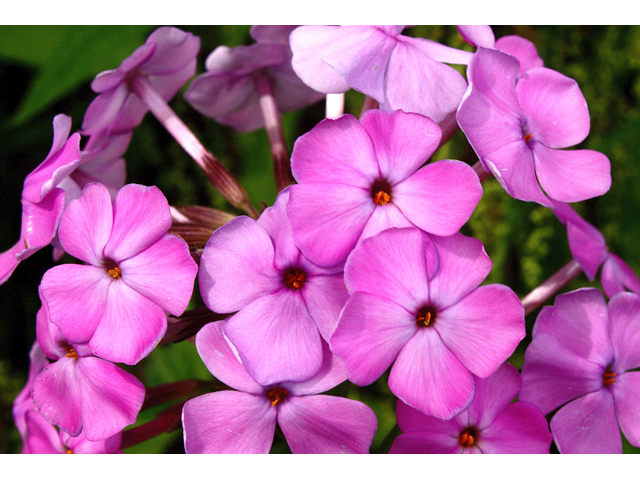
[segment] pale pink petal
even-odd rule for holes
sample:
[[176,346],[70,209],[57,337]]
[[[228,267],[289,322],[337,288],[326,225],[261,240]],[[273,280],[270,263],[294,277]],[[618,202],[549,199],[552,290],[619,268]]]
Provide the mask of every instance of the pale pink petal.
[[[334,119],[326,119],[317,124],[311,131],[301,136],[296,140],[291,155],[291,166],[293,175],[299,183],[323,183],[347,185],[354,186],[369,190],[373,181],[380,176],[380,172],[375,150],[370,135],[355,117],[347,114]],[[326,198],[331,198],[331,192],[327,192]]]
[[489,25],[456,25],[457,29],[460,34],[467,43],[474,47],[479,47],[493,48],[495,44],[495,37],[491,28]]
[[224,334],[237,349],[242,363],[250,375],[261,385],[269,385],[284,381],[304,381],[315,375],[322,365],[322,340],[314,321],[309,314],[299,292],[283,290],[276,293],[264,296],[250,304],[228,319],[223,328]]
[[393,394],[409,405],[428,415],[443,419],[450,419],[466,408],[473,398],[475,389],[473,376],[444,344],[434,328],[421,327],[400,352],[391,370],[389,377],[389,386]]
[[402,401],[398,400],[396,404],[396,416],[398,426],[403,433],[418,432],[441,433],[455,440],[458,445],[459,436],[463,429],[467,427],[467,422],[462,419],[463,415],[458,415],[448,420],[444,420],[431,416],[426,415],[418,410],[409,406]]
[[393,202],[411,222],[423,230],[436,235],[446,236],[453,235],[464,225],[472,214],[482,195],[482,189],[476,173],[467,165],[462,162],[449,160],[443,160],[428,165],[393,187]]
[[616,294],[628,290],[640,294],[640,281],[636,273],[630,268],[628,264],[615,254],[610,253],[603,264],[600,278],[605,294],[611,298]]
[[611,387],[614,399],[615,413],[621,429],[626,439],[634,446],[640,447],[640,409],[638,409],[638,400],[640,397],[640,372],[635,371],[625,373],[615,377],[616,381]]
[[347,374],[350,381],[358,385],[367,385],[375,381],[393,362],[400,351],[413,335],[416,329],[415,314],[409,312],[391,300],[362,292],[355,292],[348,300],[343,310],[337,327],[330,341],[331,350],[344,361]]
[[[614,296],[609,302],[608,306],[609,318],[609,323],[608,327],[609,335],[604,337],[608,340],[610,339],[614,354],[614,361],[612,367],[619,373],[640,367],[640,295],[629,292],[624,292]],[[595,330],[593,335],[600,334],[601,330]]]
[[323,338],[328,342],[336,327],[340,313],[346,302],[349,297],[344,281],[342,273],[330,275],[308,275],[306,283],[304,287],[301,291],[305,304],[319,331]]
[[268,398],[235,391],[222,391],[203,395],[192,399],[185,403],[182,416],[185,450],[187,454],[204,453],[244,453],[265,454],[269,453],[275,431],[277,410],[271,406]]
[[493,284],[479,287],[454,305],[443,310],[438,310],[433,327],[439,334],[447,348],[475,375],[484,378],[492,374],[513,352],[525,335],[524,309],[520,301],[513,291],[504,285]]
[[104,261],[103,250],[111,233],[113,222],[113,214],[111,198],[107,189],[104,185],[97,183],[91,183],[84,188],[81,197],[70,201],[61,220],[58,235],[62,246],[67,253],[97,267],[101,267]]
[[188,244],[178,236],[167,234],[138,255],[118,263],[122,273],[122,281],[139,293],[151,300],[163,309],[175,316],[181,315],[186,309],[190,300],[197,271],[197,266],[190,254]]
[[585,225],[581,221],[579,225],[570,221],[567,225],[567,235],[572,256],[576,259],[587,276],[592,281],[595,279],[596,273],[599,267],[610,255],[607,249],[606,242],[601,233],[590,224]]
[[392,185],[408,177],[425,163],[438,147],[441,136],[441,128],[429,118],[420,115],[398,111],[389,112],[375,109],[366,112],[359,121],[371,138],[380,168],[380,174]]
[[527,118],[526,123],[527,133],[532,134],[532,140],[539,142],[550,148],[564,148],[576,145],[585,139],[589,132],[590,122],[587,104],[576,81],[549,68],[537,68],[528,71],[521,76],[516,85],[516,93],[521,107]]
[[410,228],[416,226],[406,218],[401,209],[392,202],[385,205],[377,205],[373,211],[367,222],[359,240],[358,244],[365,239],[374,236],[383,231],[393,228]]
[[45,419],[35,410],[26,411],[25,421],[28,434],[23,444],[23,449],[21,453],[26,454],[61,454],[66,453],[64,446],[61,442],[60,435],[55,427]]
[[99,133],[109,127],[123,107],[126,100],[129,95],[129,91],[125,83],[121,83],[110,91],[106,91],[97,96],[88,107],[85,114],[81,128],[84,135],[90,135]]
[[413,431],[415,432],[403,433],[396,438],[390,449],[389,454],[457,454],[464,453],[459,441],[459,438],[440,431]]
[[290,393],[297,396],[306,395],[313,395],[327,391],[342,383],[347,380],[346,372],[343,361],[331,352],[327,343],[323,341],[322,345],[323,349],[323,363],[318,373],[309,380],[301,382],[282,382],[280,385]]
[[[122,435],[122,432],[119,432],[114,435],[103,440],[95,441],[89,441],[83,433],[76,437],[72,437],[64,432],[60,432],[60,439],[65,447],[69,449],[75,454],[121,454],[120,447]],[[65,451],[64,453],[69,453]]]
[[263,393],[263,387],[258,384],[250,376],[237,358],[224,335],[222,331],[223,324],[227,321],[218,321],[209,323],[202,327],[196,336],[195,344],[199,354],[207,368],[217,379],[235,389],[245,392],[258,395]]
[[49,316],[47,307],[45,302],[41,298],[42,306],[38,311],[36,317],[36,335],[38,344],[46,356],[53,360],[55,360],[66,355],[70,351],[64,348],[60,343],[56,341],[57,335],[59,328],[49,321]]
[[234,219],[218,229],[212,234],[204,249],[200,260],[199,279],[200,292],[207,307],[218,313],[230,313],[238,310],[281,287],[282,279],[274,267],[274,246],[268,234],[252,219],[242,216]]
[[123,281],[115,280],[111,284],[107,295],[103,296],[106,306],[99,324],[89,342],[89,346],[97,355],[109,361],[118,363],[135,364],[150,353],[165,334],[167,326],[167,318],[165,312],[153,302],[129,287]]
[[583,396],[564,406],[555,414],[550,423],[551,431],[559,451],[564,454],[605,454],[622,453],[622,441],[614,409],[614,399],[610,392],[603,388],[598,391]]
[[610,161],[603,153],[591,150],[554,150],[534,142],[533,149],[536,173],[541,186],[550,197],[563,202],[576,202],[602,195],[611,188]]
[[10,277],[13,272],[20,262],[15,258],[17,253],[23,252],[24,248],[24,241],[22,237],[15,245],[8,250],[0,254],[0,285],[7,281]]
[[113,226],[111,235],[104,249],[104,256],[113,260],[117,263],[134,256],[141,252],[162,237],[171,227],[172,221],[168,202],[160,190],[154,186],[147,187],[136,184],[127,184],[119,191],[113,203]]
[[152,56],[144,65],[144,71],[154,75],[166,75],[179,70],[183,69],[185,65],[190,64],[197,55],[200,49],[200,38],[189,32],[186,32],[174,27],[165,26],[157,29],[148,37],[146,44],[155,43],[157,46]]
[[306,257],[320,266],[332,266],[344,261],[357,242],[376,205],[372,200],[370,192],[361,188],[348,185],[324,183],[320,184],[305,184],[293,185],[290,190],[290,199],[286,209],[292,226],[294,242]]
[[375,413],[366,405],[355,400],[327,395],[316,395],[301,397],[292,396],[282,403],[278,410],[278,422],[293,454],[363,454],[368,453],[378,425]]
[[145,387],[132,375],[111,363],[96,357],[81,357],[77,359],[75,372],[82,401],[82,410],[83,432],[89,440],[94,441],[103,440],[116,434],[127,426],[135,423],[145,396]]
[[522,75],[527,70],[538,67],[543,67],[544,63],[538,54],[537,50],[534,43],[526,39],[516,35],[503,36],[495,42],[495,48],[516,57],[520,63],[520,67],[518,71],[518,75]]
[[274,266],[277,270],[281,270],[298,265],[300,255],[300,251],[295,245],[293,241],[291,225],[286,213],[286,205],[289,200],[289,189],[286,188],[279,193],[273,206],[265,209],[256,222],[258,226],[264,229],[271,239],[275,253]]
[[517,402],[507,406],[502,412],[498,414],[494,421],[481,432],[478,441],[478,447],[486,454],[548,454],[553,439],[545,418],[539,410],[534,405],[524,402]]
[[21,261],[29,257],[34,253],[54,241],[65,206],[66,197],[65,192],[61,189],[56,188],[52,191],[41,201],[35,204],[25,199],[22,200],[22,214],[21,237],[20,243],[23,249],[16,252],[14,257],[16,261]]
[[67,264],[54,267],[45,273],[40,286],[43,300],[47,305],[49,312],[49,320],[60,328],[67,341],[74,343],[87,343],[93,335],[107,307],[107,295],[113,279],[104,269],[86,265]]

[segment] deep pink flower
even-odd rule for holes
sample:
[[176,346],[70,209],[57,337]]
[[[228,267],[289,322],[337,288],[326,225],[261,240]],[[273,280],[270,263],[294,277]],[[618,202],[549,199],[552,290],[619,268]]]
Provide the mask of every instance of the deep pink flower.
[[416,226],[429,233],[445,236],[455,234],[469,218],[482,195],[482,189],[477,176],[467,164],[453,160],[443,160],[421,167],[438,147],[441,136],[441,128],[427,117],[402,111],[388,112],[375,109],[366,112],[359,121],[349,114],[335,119],[325,119],[296,141],[291,158],[292,172],[299,184],[292,186],[287,211],[292,226],[294,242],[310,260],[320,265],[334,265],[343,261],[359,240],[373,235],[387,228]]
[[82,125],[83,132],[88,135],[97,134],[104,130],[111,132],[123,132],[135,128],[142,120],[148,109],[144,102],[132,92],[131,83],[136,76],[144,77],[152,85],[165,101],[169,101],[188,80],[195,75],[196,65],[196,56],[200,48],[200,39],[192,34],[173,27],[160,27],[149,36],[145,44],[141,46],[116,69],[99,73],[90,86],[98,95],[88,107]]
[[342,266],[329,269],[321,268],[308,261],[293,244],[291,230],[284,208],[290,195],[286,188],[279,195],[273,207],[267,208],[257,221],[244,216],[235,218],[214,232],[205,247],[200,260],[200,291],[206,306],[216,313],[238,312],[225,324],[224,333],[238,350],[239,356],[250,375],[263,385],[284,381],[302,381],[314,376],[322,365],[322,337],[328,339],[333,331],[341,309],[348,295],[342,279]]
[[429,40],[401,35],[404,26],[379,26],[357,25],[353,26],[302,26],[293,31],[290,38],[293,55],[293,69],[304,82],[312,88],[323,93],[341,93],[353,88],[377,100],[383,110],[401,110],[419,113],[439,122],[456,109],[466,88],[466,81],[456,70],[440,62],[467,64],[471,56],[469,52],[454,49]]
[[50,152],[41,164],[25,178],[22,194],[22,223],[20,239],[12,248],[0,255],[0,284],[4,283],[11,275],[20,262],[42,248],[50,244],[55,237],[67,197],[64,186],[68,177],[80,163],[80,134],[74,133],[69,137],[71,126],[71,118],[64,115],[57,115],[53,121],[54,139]]
[[416,228],[398,229],[393,228],[367,239],[354,249],[345,265],[345,283],[350,294],[330,343],[331,350],[344,361],[349,380],[359,385],[369,385],[393,364],[389,377],[389,388],[402,401],[426,414],[443,419],[451,418],[466,408],[474,397],[474,375],[484,378],[492,374],[512,353],[525,334],[523,306],[514,293],[505,286],[496,284],[479,286],[491,270],[491,262],[479,240],[458,234],[447,237],[428,236]]
[[214,376],[237,391],[222,391],[206,394],[186,402],[183,411],[184,442],[186,453],[268,453],[272,444],[276,423],[278,423],[293,453],[367,453],[377,428],[377,420],[373,411],[364,404],[354,400],[327,395],[316,395],[337,386],[345,380],[344,367],[338,358],[332,355],[324,343],[324,360],[318,373],[312,378],[303,382],[280,382],[269,385],[258,384],[246,371],[236,357],[223,333],[222,322],[213,322],[203,327],[196,336],[196,347],[206,366]]
[[518,79],[520,63],[515,57],[500,51],[480,47],[468,67],[469,87],[458,109],[457,120],[486,170],[491,172],[510,195],[520,200],[537,202],[552,208],[549,198],[563,202],[576,202],[604,194],[611,186],[610,165],[608,158],[600,152],[588,150],[559,150],[580,143],[588,135],[590,124],[587,104],[576,82],[558,72],[542,67],[529,69]]
[[297,26],[253,26],[251,33],[257,43],[251,45],[232,48],[220,45],[208,56],[205,65],[207,71],[193,80],[185,94],[186,101],[204,115],[224,124],[229,125],[242,133],[264,127],[265,123],[260,104],[260,82],[267,82],[280,112],[286,112],[300,109],[324,98],[324,94],[317,92],[304,84],[295,73],[290,65],[292,55],[288,40],[289,33]]
[[42,297],[48,308],[51,322],[58,326],[67,341],[76,344],[86,344],[98,356],[110,361],[134,364],[150,353],[165,333],[167,325],[166,311],[177,316],[184,312],[190,299],[197,268],[189,253],[188,246],[181,238],[166,233],[172,224],[168,203],[158,188],[131,184],[121,188],[112,205],[107,187],[92,182],[83,189],[81,197],[70,202],[60,222],[59,239],[64,251],[88,264],[64,264],[46,271],[41,284]]
[[640,395],[640,372],[636,371],[640,366],[640,295],[628,292],[618,293],[607,304],[602,293],[598,289],[584,288],[557,297],[553,307],[543,307],[534,326],[533,339],[526,351],[522,373],[523,386],[519,395],[520,400],[534,403],[545,415],[559,408],[549,424],[560,453],[622,453],[621,431],[632,445],[640,447],[640,411],[637,406]]
[[474,398],[466,410],[449,420],[443,420],[423,414],[400,401],[397,402],[397,423],[402,433],[394,442],[389,453],[396,454],[415,453],[419,454],[466,453],[507,454],[538,454],[549,453],[552,437],[546,420],[538,408],[529,403],[521,402],[511,403],[523,384],[517,369],[505,362],[492,375],[483,379],[474,376],[476,391]]

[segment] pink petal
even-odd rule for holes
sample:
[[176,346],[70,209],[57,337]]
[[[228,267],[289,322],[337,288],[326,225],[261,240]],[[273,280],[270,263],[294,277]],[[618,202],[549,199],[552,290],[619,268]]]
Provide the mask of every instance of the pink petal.
[[103,440],[96,441],[94,442],[87,439],[83,432],[78,437],[72,437],[64,432],[60,432],[60,439],[65,447],[71,450],[75,454],[121,454],[120,447],[122,435],[122,432],[119,432],[114,435]]
[[157,46],[152,57],[144,63],[144,71],[156,75],[165,75],[179,70],[194,60],[200,49],[200,38],[189,32],[186,32],[174,27],[165,26],[157,29],[149,36],[146,42],[148,44],[154,42]]
[[344,283],[343,274],[339,273],[331,275],[308,275],[307,282],[302,290],[302,295],[306,306],[320,333],[325,340],[328,342],[336,327],[340,313],[346,302],[349,296]]
[[129,94],[128,88],[125,83],[118,84],[118,86],[99,95],[92,101],[86,111],[81,128],[84,135],[89,135],[96,134],[105,129],[114,121],[125,103]]
[[171,228],[172,221],[169,207],[166,199],[160,190],[155,186],[147,187],[135,184],[127,184],[119,191],[113,203],[113,226],[111,235],[104,249],[104,256],[113,260],[117,263],[134,256],[146,249],[164,235]]
[[[640,295],[628,292],[624,292],[614,296],[610,301],[608,306],[609,318],[609,335],[605,336],[606,339],[610,338],[613,349],[614,362],[612,367],[619,373],[640,367]],[[592,334],[597,335],[602,330],[598,329]]]
[[195,343],[199,354],[207,368],[217,379],[235,389],[245,392],[258,395],[263,393],[263,387],[256,383],[247,372],[234,353],[222,331],[223,326],[226,321],[218,321],[207,324],[197,333]]
[[576,202],[602,195],[608,191],[611,185],[610,164],[609,159],[602,153],[590,150],[553,150],[535,142],[533,148],[536,172],[541,186],[550,197],[563,202]]
[[464,65],[468,65],[474,55],[470,52],[450,47],[434,41],[423,38],[415,38],[402,35],[398,35],[397,39],[403,43],[407,44],[419,51],[423,54],[438,62],[444,63]]
[[252,219],[242,216],[234,219],[215,231],[208,241],[200,260],[199,286],[205,304],[213,311],[219,313],[230,313],[241,309],[263,296],[276,290],[282,286],[281,276],[274,267],[274,247],[270,236]]
[[347,374],[350,381],[358,385],[367,385],[375,381],[393,362],[400,351],[413,335],[416,329],[415,315],[391,300],[361,292],[355,292],[348,300],[343,310],[337,327],[330,341],[331,350],[344,361]]
[[477,444],[484,454],[548,454],[553,438],[549,430],[546,419],[534,405],[523,402],[518,402],[509,405],[498,415],[493,422],[482,431]]
[[389,299],[408,310],[417,312],[429,299],[428,274],[435,270],[437,257],[430,241],[417,228],[409,229],[391,229],[364,240],[349,257],[345,265],[345,283],[350,293],[365,292]]
[[60,242],[65,251],[71,255],[99,268],[104,262],[103,250],[111,233],[113,222],[113,214],[111,200],[108,190],[104,185],[97,183],[91,183],[84,188],[80,197],[69,203],[60,222],[59,233]]
[[82,357],[77,360],[75,372],[82,400],[82,411],[83,431],[87,438],[92,441],[103,440],[116,434],[127,426],[135,423],[145,396],[145,387],[132,375],[111,363],[96,357]]
[[336,454],[340,453],[363,454],[368,453],[376,431],[378,422],[373,411],[363,403],[353,400],[339,397],[323,395],[301,397],[289,397],[280,407],[278,411],[278,422],[293,454]]
[[427,327],[420,329],[402,349],[391,370],[389,377],[389,386],[393,394],[409,405],[428,415],[443,419],[449,419],[456,415],[466,408],[473,398],[475,389],[472,375],[447,347],[443,343],[435,329]]
[[453,305],[477,288],[489,273],[492,267],[492,263],[479,240],[458,233],[448,237],[429,236],[435,246],[439,261],[437,273],[430,281],[430,300],[439,308],[443,309]]
[[122,281],[116,280],[111,283],[108,293],[104,298],[106,306],[99,324],[88,345],[97,355],[108,361],[133,365],[149,354],[155,347],[166,332],[167,324],[167,317],[163,310],[153,302],[129,287]]
[[327,391],[342,383],[347,380],[344,364],[341,359],[332,353],[326,342],[322,342],[323,354],[323,363],[318,373],[310,379],[302,382],[284,382],[279,384],[290,393],[297,396],[306,395],[313,395]]
[[373,181],[380,176],[376,153],[370,135],[353,115],[344,115],[334,119],[325,119],[318,124],[309,132],[301,136],[296,140],[291,155],[291,166],[293,174],[298,183],[324,183],[346,185],[358,187],[369,191]]
[[358,244],[364,239],[374,236],[383,231],[393,228],[410,228],[416,226],[406,218],[401,209],[392,202],[385,205],[377,205],[368,220],[363,230]]
[[324,183],[320,184],[305,184],[293,185],[290,190],[290,199],[286,209],[292,226],[294,242],[306,257],[318,265],[328,267],[344,261],[355,245],[375,207],[369,191],[348,185]]
[[605,240],[601,233],[591,225],[586,222],[574,223],[570,221],[567,225],[567,234],[572,256],[576,259],[587,276],[592,281],[595,279],[596,273],[599,267],[610,255],[607,249]]
[[160,307],[175,316],[181,315],[186,309],[190,300],[197,271],[197,266],[190,254],[188,246],[179,236],[167,234],[138,255],[119,263],[122,274],[121,280],[130,287],[154,302]]
[[222,391],[203,395],[192,399],[185,403],[182,416],[185,450],[187,454],[202,453],[246,453],[267,454],[270,449],[275,431],[277,410],[271,407],[267,397],[232,391]]
[[366,112],[360,120],[362,125],[369,135],[373,144],[381,175],[392,185],[407,178],[425,163],[438,147],[441,136],[441,128],[429,118],[417,114],[407,113],[399,110],[391,112],[373,109]]
[[314,321],[309,314],[299,293],[283,290],[276,293],[264,296],[245,307],[227,321],[223,328],[224,334],[237,349],[241,362],[251,376],[261,385],[269,385],[284,381],[304,381],[315,375],[322,365],[322,340]]
[[35,252],[48,245],[55,239],[59,225],[65,206],[66,194],[62,189],[56,188],[43,198],[43,200],[35,204],[25,199],[22,200],[22,214],[21,237],[20,243],[23,249],[16,252],[14,257],[16,261],[21,261],[29,257]]
[[396,416],[398,426],[403,433],[415,433],[420,432],[441,433],[455,440],[455,444],[458,444],[459,436],[462,430],[467,426],[467,422],[463,421],[462,415],[456,416],[449,420],[444,420],[431,416],[426,415],[418,410],[409,406],[402,401],[398,400],[396,404]]
[[590,122],[587,104],[576,81],[548,68],[537,68],[525,72],[516,84],[516,92],[520,105],[527,118],[526,127],[534,140],[541,143],[550,148],[566,148],[577,144],[586,138],[589,132]]
[[537,50],[534,43],[526,39],[516,35],[503,36],[495,42],[495,48],[516,57],[520,63],[520,67],[518,71],[518,75],[522,75],[527,70],[538,67],[543,67],[544,63],[538,54]]
[[410,177],[393,187],[394,196],[393,201],[410,221],[423,230],[436,235],[446,236],[453,235],[465,224],[473,212],[482,194],[482,189],[476,173],[467,165],[462,162],[449,160],[443,160],[431,164],[417,171]]
[[389,454],[458,454],[463,453],[463,448],[460,446],[458,437],[453,437],[445,432],[423,431],[414,431],[416,432],[403,433],[396,438],[390,449]]
[[490,26],[486,25],[456,25],[457,29],[465,41],[475,48],[479,46],[489,48],[493,48],[495,44],[495,37]]
[[273,206],[265,209],[256,222],[258,226],[266,231],[272,241],[275,252],[274,265],[277,270],[284,270],[299,263],[300,251],[295,245],[293,241],[291,225],[286,213],[286,205],[289,200],[289,189],[287,188],[279,193]]
[[628,441],[636,447],[640,446],[640,411],[638,408],[638,400],[640,397],[640,372],[627,372],[616,377],[616,380],[611,389],[613,393],[615,410],[616,416],[623,434]]
[[493,284],[479,287],[454,305],[443,310],[438,310],[433,327],[438,333],[449,350],[475,375],[484,378],[492,374],[513,352],[525,335],[524,308],[515,293],[504,285]]
[[600,278],[605,294],[611,298],[616,294],[628,290],[640,294],[640,281],[635,273],[621,258],[614,254],[610,253],[603,264]]
[[556,444],[560,452],[565,454],[578,453],[599,454],[610,453],[622,453],[622,442],[614,410],[614,403],[613,396],[606,389],[602,388],[597,391],[581,397],[560,409],[551,420],[550,425]]
[[15,258],[17,253],[23,252],[24,248],[24,240],[21,238],[15,245],[8,250],[0,254],[0,285],[7,281],[10,277],[13,272],[20,262]]
[[533,403],[546,415],[555,409],[580,396],[602,389],[602,375],[604,371],[603,367],[578,356],[569,350],[554,337],[544,333],[538,333],[525,352],[525,360],[522,371],[523,386],[518,396],[519,400]]
[[23,449],[21,453],[26,454],[57,454],[66,453],[60,439],[60,435],[55,427],[41,416],[36,410],[31,410],[26,412],[25,422],[28,433],[26,440],[23,445]]
[[114,279],[102,269],[87,265],[66,264],[54,267],[45,273],[40,286],[43,299],[49,311],[49,320],[60,328],[67,341],[74,343],[87,343],[93,335],[107,307],[107,294]]

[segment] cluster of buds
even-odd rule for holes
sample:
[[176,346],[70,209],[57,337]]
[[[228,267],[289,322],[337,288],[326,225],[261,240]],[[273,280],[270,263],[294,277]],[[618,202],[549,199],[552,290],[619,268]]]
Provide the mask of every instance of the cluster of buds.
[[[591,127],[587,104],[576,81],[546,67],[532,43],[516,35],[496,39],[489,26],[458,26],[459,34],[472,47],[465,50],[402,34],[404,26],[253,26],[254,45],[216,48],[205,61],[206,72],[195,77],[200,39],[174,27],[161,27],[116,69],[99,74],[90,86],[98,95],[87,109],[80,132],[71,133],[71,118],[55,116],[53,147],[41,165],[24,179],[22,233],[17,245],[0,255],[0,282],[5,282],[20,262],[50,244],[56,260],[66,253],[80,261],[55,266],[43,275],[28,383],[14,401],[13,415],[26,453],[115,453],[167,431],[182,428],[185,453],[269,453],[278,428],[292,453],[369,453],[381,419],[367,402],[326,393],[346,381],[364,388],[384,377],[397,400],[395,437],[390,439],[388,453],[550,453],[553,444],[560,453],[622,453],[622,434],[633,446],[640,445],[640,280],[626,263],[607,249],[604,237],[569,205],[605,194],[611,187],[610,160],[598,151],[567,149],[585,140]],[[481,242],[460,232],[483,197],[482,183],[494,178],[512,198],[548,207],[566,227],[573,260],[521,300],[506,284],[483,284],[493,266]],[[230,205],[229,212],[200,205],[172,207],[157,187],[125,183],[125,155],[133,131],[149,110],[186,151]],[[241,185],[166,103],[191,80],[183,97],[198,113],[243,132],[265,128],[270,143],[278,195],[273,205],[257,209]],[[211,382],[187,381],[148,388],[119,364],[136,365],[162,343],[191,341],[212,377]],[[327,117],[297,139],[289,155],[280,119],[281,113],[302,108],[327,98]],[[600,266],[603,289],[587,288],[559,295],[539,312],[521,372],[508,361],[526,336],[524,316],[545,304],[582,271],[593,282]],[[474,166],[455,159],[431,160],[459,127],[479,158]],[[366,96],[360,117],[343,112],[343,94],[352,88]],[[171,401],[175,402],[149,423],[136,424],[141,409]],[[188,309],[196,280],[204,307]],[[466,66],[465,77],[449,64]]]

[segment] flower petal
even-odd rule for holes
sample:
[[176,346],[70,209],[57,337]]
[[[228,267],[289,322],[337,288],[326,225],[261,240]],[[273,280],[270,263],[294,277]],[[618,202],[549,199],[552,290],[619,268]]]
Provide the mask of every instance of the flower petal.
[[275,431],[277,410],[270,405],[266,397],[253,395],[242,392],[222,391],[203,395],[192,399],[185,403],[182,416],[185,450],[187,454],[204,453],[246,453],[267,454],[270,449]]
[[503,411],[499,413],[493,422],[481,432],[478,445],[484,454],[548,454],[553,439],[545,418],[539,410],[534,405],[524,402],[517,402],[507,406]]
[[640,295],[629,292],[624,292],[614,296],[609,302],[608,308],[609,316],[609,334],[614,354],[614,362],[612,367],[619,373],[640,367]]
[[640,447],[640,411],[638,408],[638,398],[640,398],[640,372],[627,372],[616,377],[616,380],[611,389],[613,393],[615,410],[616,416],[623,434],[628,441],[636,447]]
[[306,284],[302,290],[302,294],[305,304],[319,331],[323,338],[328,342],[335,329],[342,309],[348,299],[349,295],[345,286],[342,273],[330,275],[308,275]]
[[434,328],[425,327],[420,329],[401,350],[391,370],[389,377],[389,386],[393,394],[409,405],[428,415],[443,419],[449,419],[456,415],[466,408],[473,398],[475,389],[473,376],[444,344]]
[[510,35],[499,38],[495,43],[495,48],[516,57],[520,63],[520,67],[518,71],[518,75],[522,75],[527,70],[538,67],[543,67],[544,63],[538,54],[537,50],[534,43],[526,39],[516,35]]
[[460,433],[467,425],[466,422],[462,420],[461,415],[456,416],[449,420],[444,420],[431,416],[426,415],[418,410],[409,406],[399,399],[396,404],[396,416],[398,426],[403,433],[425,432],[434,433],[441,433],[455,440],[454,441],[457,445]]
[[446,433],[438,431],[414,431],[407,433],[403,433],[396,438],[390,449],[389,454],[458,454],[463,453],[463,448],[460,446],[458,437],[453,437]]
[[306,395],[312,395],[330,390],[331,389],[347,380],[344,364],[341,359],[332,353],[327,343],[322,341],[323,353],[323,363],[318,373],[310,379],[302,382],[284,382],[279,384],[290,393],[297,396]]
[[378,423],[374,412],[366,405],[358,401],[339,397],[324,395],[315,395],[302,397],[289,397],[280,407],[278,411],[278,422],[293,454],[300,454],[350,454],[363,454],[368,453],[376,431]]
[[600,278],[605,294],[611,298],[616,294],[628,290],[640,294],[640,281],[636,273],[621,258],[610,252],[603,264]]

